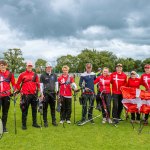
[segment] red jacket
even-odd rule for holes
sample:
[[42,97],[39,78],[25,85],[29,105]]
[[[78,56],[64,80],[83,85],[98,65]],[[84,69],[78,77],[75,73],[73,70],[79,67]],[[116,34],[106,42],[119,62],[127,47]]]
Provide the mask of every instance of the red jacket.
[[11,89],[10,82],[12,86],[15,90],[15,81],[14,74],[13,73],[9,73],[11,72],[7,70],[5,72],[1,72],[0,70],[0,92],[7,92],[5,93],[0,93],[0,96],[9,96],[11,93]]
[[16,86],[16,87],[19,91],[21,87],[21,93],[26,94],[24,95],[32,94],[36,94],[37,88],[39,89],[40,87],[39,79],[37,75],[36,76],[35,81],[33,81],[34,75],[35,73],[33,71],[29,72],[30,71],[26,71],[22,73],[21,73],[18,78],[18,80]]
[[110,87],[111,77],[109,76],[104,76],[102,75],[98,77],[94,80],[94,84],[98,83],[100,92],[103,92],[101,91],[105,90],[105,93],[110,93],[111,92]]
[[130,87],[135,88],[139,88],[140,86],[140,79],[138,78],[132,79],[134,78],[129,78],[128,81],[127,86]]
[[141,80],[141,85],[142,85],[147,89],[145,90],[150,91],[150,74],[148,74],[144,73],[143,75],[142,73]]
[[[58,79],[59,87],[59,92],[61,96],[67,97],[71,97],[72,95],[71,83],[75,82],[74,81],[74,78],[68,75],[68,76],[61,75]],[[66,83],[66,82],[69,78],[69,83]]]
[[112,93],[115,94],[122,94],[121,89],[120,91],[121,86],[126,86],[127,82],[127,75],[124,73],[123,72],[120,74],[116,72],[113,72],[111,75],[112,90]]

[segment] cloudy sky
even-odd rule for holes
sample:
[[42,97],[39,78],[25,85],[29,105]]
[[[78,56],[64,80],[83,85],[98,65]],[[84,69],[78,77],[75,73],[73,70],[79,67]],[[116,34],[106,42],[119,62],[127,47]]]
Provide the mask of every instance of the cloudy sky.
[[37,58],[44,58],[48,60],[53,60],[60,56],[68,54],[76,55],[80,53],[80,51],[86,48],[101,50],[108,50],[113,52],[120,57],[132,57],[138,59],[144,59],[150,56],[150,0],[76,0],[0,0],[0,52],[1,52],[10,48],[21,48],[23,52],[23,56],[28,60],[29,59],[35,60]]

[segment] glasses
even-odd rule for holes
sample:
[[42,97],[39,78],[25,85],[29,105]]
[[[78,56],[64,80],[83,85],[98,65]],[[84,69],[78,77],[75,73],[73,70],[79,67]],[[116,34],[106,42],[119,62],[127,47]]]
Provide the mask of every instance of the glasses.
[[131,75],[135,75],[137,74],[131,73]]

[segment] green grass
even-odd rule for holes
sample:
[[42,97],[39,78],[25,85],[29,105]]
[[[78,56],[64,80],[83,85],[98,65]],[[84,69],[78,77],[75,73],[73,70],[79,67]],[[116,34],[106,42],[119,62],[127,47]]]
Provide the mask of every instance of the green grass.
[[[50,113],[48,114],[49,126],[48,128],[37,129],[32,127],[31,108],[29,108],[29,112],[28,116],[27,127],[28,128],[25,132],[21,128],[21,112],[19,106],[19,98],[16,105],[17,119],[17,135],[14,134],[14,118],[13,113],[14,109],[13,106],[13,102],[11,101],[7,126],[9,133],[3,135],[3,137],[0,141],[0,150],[16,150],[14,149],[23,150],[31,149],[34,150],[92,150],[107,149],[124,150],[139,149],[146,150],[150,149],[150,144],[149,140],[150,134],[150,126],[144,127],[143,131],[140,135],[135,131],[133,130],[131,125],[129,121],[124,121],[119,124],[117,128],[113,126],[108,124],[102,125],[101,123],[102,117],[95,119],[95,125],[88,123],[83,126],[78,126],[73,124],[73,112],[71,117],[72,125],[65,124],[65,129],[61,124],[57,127],[53,127],[51,124],[51,120]],[[78,101],[76,101],[76,120],[81,120],[81,107]],[[94,109],[94,117],[100,113]],[[40,125],[40,117],[38,112],[38,122]],[[57,112],[57,121],[59,121],[59,115]],[[124,118],[124,111],[121,116]],[[138,130],[139,125],[135,125]]]

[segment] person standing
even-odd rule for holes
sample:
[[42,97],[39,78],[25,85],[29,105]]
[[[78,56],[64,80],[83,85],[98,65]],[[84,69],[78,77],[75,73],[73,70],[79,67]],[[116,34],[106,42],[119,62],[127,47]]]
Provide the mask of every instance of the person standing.
[[[6,127],[7,120],[9,108],[10,106],[10,102],[11,88],[14,92],[15,88],[15,81],[14,74],[12,73],[8,70],[7,69],[8,65],[5,60],[0,60],[0,109],[2,106],[2,118],[3,128],[3,132],[7,133],[8,131]],[[1,108],[0,110],[1,112]]]
[[[100,100],[101,102],[100,97],[100,92],[99,87],[100,89],[99,82],[97,85],[97,89],[96,102],[96,109],[100,111],[101,111],[101,107]],[[96,74],[96,78],[97,78],[102,75],[102,69],[100,68],[98,68],[98,72]]]
[[30,104],[31,104],[32,112],[32,119],[33,123],[32,126],[37,128],[41,128],[40,127],[37,123],[37,101],[38,91],[40,91],[40,87],[38,75],[32,71],[33,67],[33,63],[31,62],[27,62],[26,67],[26,71],[21,73],[18,78],[18,80],[16,86],[17,90],[20,91],[21,95],[20,107],[22,112],[22,129],[25,130],[27,129],[26,123],[27,121],[28,109]]
[[[142,74],[141,79],[141,85],[144,86],[146,91],[150,92],[150,64],[146,64],[144,67],[144,70],[146,72]],[[146,125],[148,125],[148,118],[149,114],[145,114],[144,123]]]
[[105,98],[103,99],[100,98],[100,106],[101,104],[103,118],[102,123],[107,123],[105,122],[112,123],[112,120],[110,119],[111,105],[111,91],[110,86],[111,78],[109,74],[109,69],[106,67],[104,67],[102,71],[102,75],[98,77],[94,80],[94,84],[98,83],[99,87],[99,91],[100,95],[103,94],[102,96]]
[[94,122],[92,119],[93,114],[94,100],[95,96],[94,87],[94,81],[96,78],[96,76],[94,72],[92,72],[92,65],[91,63],[87,63],[85,67],[86,67],[86,72],[82,73],[80,78],[79,85],[81,88],[82,90],[83,88],[82,99],[83,99],[82,102],[82,116],[81,123],[86,121],[87,108],[87,104],[89,101],[88,115],[88,119],[91,120],[91,123],[95,123]]
[[60,75],[58,79],[59,87],[59,94],[61,101],[61,105],[60,120],[60,124],[63,124],[65,120],[69,125],[71,122],[70,117],[71,119],[72,105],[72,89],[76,91],[77,90],[77,86],[74,81],[74,78],[68,74],[69,72],[69,67],[66,65],[62,67],[62,71],[63,71],[62,75]]
[[57,126],[55,114],[56,97],[56,95],[58,91],[58,86],[57,75],[53,73],[52,72],[52,67],[51,63],[47,62],[46,65],[45,73],[42,74],[40,78],[40,87],[42,95],[41,95],[43,102],[43,114],[44,126],[47,127],[48,127],[47,114],[48,105],[50,105],[51,115],[52,120],[52,124],[53,126]]
[[121,89],[120,90],[121,86],[126,86],[127,82],[127,75],[123,72],[123,68],[122,63],[121,65],[120,63],[116,65],[116,72],[113,72],[111,75],[112,92],[113,104],[113,108],[112,113],[113,121],[115,124],[120,123],[118,122],[122,120],[121,117],[121,113],[123,108],[122,99],[123,99]]
[[[139,89],[140,85],[140,78],[137,77],[137,73],[135,71],[131,71],[131,74],[128,80],[127,86],[130,87]],[[131,114],[131,121],[132,123],[137,122],[135,123],[140,123],[140,113],[138,112],[136,113],[132,113]],[[135,114],[136,114],[136,118],[135,119]]]

